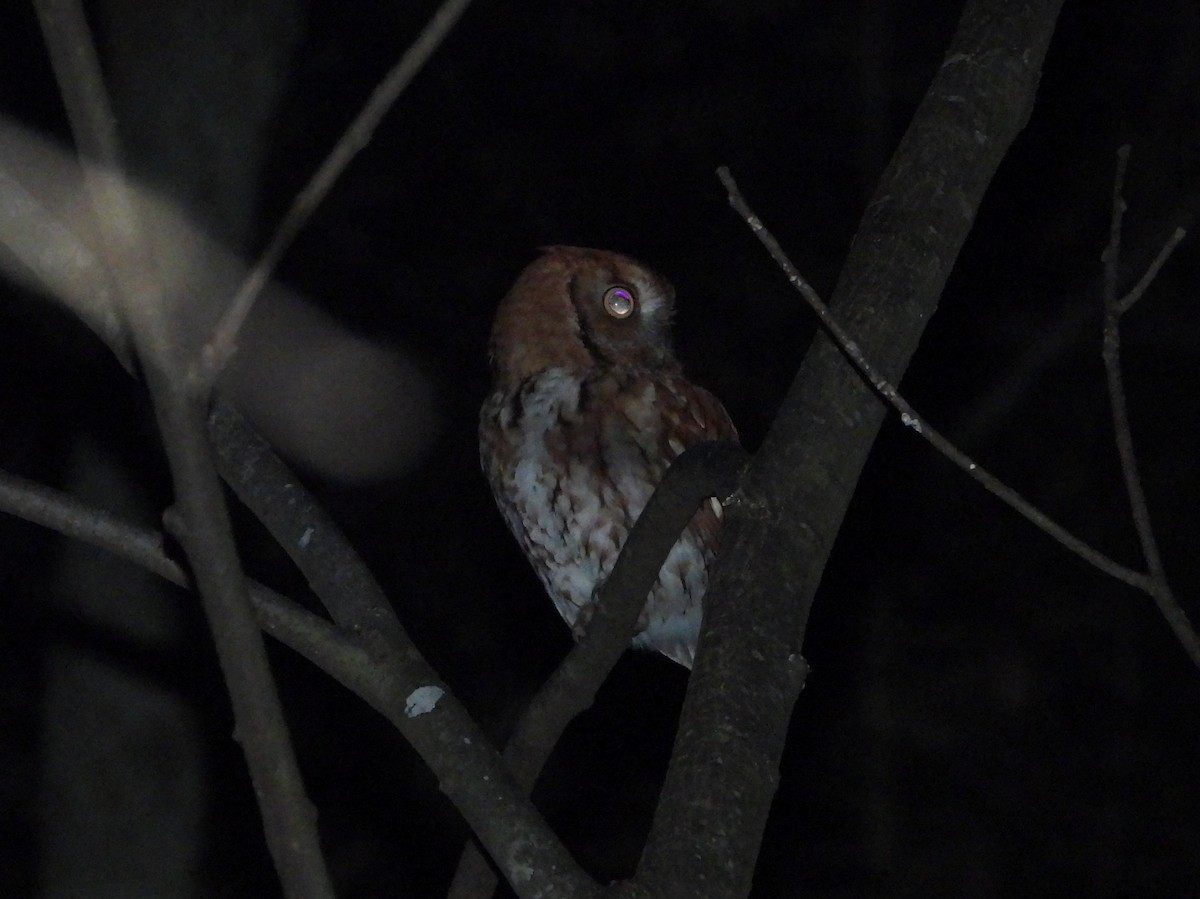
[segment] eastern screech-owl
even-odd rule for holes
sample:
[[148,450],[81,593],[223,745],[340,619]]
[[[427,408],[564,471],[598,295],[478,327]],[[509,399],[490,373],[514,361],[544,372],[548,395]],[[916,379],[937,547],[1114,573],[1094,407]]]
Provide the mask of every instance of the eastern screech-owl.
[[[736,431],[720,401],[685,378],[668,339],[674,292],[667,281],[629,258],[607,251],[560,246],[551,248],[524,270],[497,310],[490,343],[494,389],[482,408],[480,427],[481,460],[499,508],[565,621],[582,634],[598,587],[608,575],[631,528],[670,463],[694,442],[737,439]],[[708,568],[716,550],[721,520],[721,505],[714,499],[702,504],[669,555],[640,617],[634,645],[654,649],[690,669],[698,637]]]

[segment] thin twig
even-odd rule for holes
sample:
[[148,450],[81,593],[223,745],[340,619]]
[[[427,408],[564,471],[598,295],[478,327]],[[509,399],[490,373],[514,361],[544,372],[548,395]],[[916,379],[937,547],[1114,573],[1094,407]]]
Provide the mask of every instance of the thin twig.
[[1146,271],[1138,282],[1120,301],[1118,305],[1119,311],[1122,315],[1130,310],[1141,298],[1179,244],[1186,237],[1187,231],[1181,227],[1176,227]]
[[165,553],[161,533],[132,526],[119,517],[95,508],[62,492],[7,472],[0,471],[0,510],[103,549],[121,558],[127,559],[179,586],[189,587],[189,580],[183,568]]
[[337,142],[328,156],[296,197],[268,244],[240,286],[201,352],[200,359],[190,369],[189,378],[210,385],[223,369],[235,350],[237,335],[259,294],[282,257],[312,214],[357,153],[369,143],[375,130],[396,100],[436,50],[469,5],[472,0],[446,0],[433,16],[399,61],[375,89],[361,111]]
[[720,167],[717,174],[728,192],[730,204],[742,217],[811,308],[845,357],[876,394],[899,413],[903,424],[911,428],[985,489],[1062,545],[1098,569],[1135,588],[1148,592],[1153,588],[1150,578],[1117,562],[1068,531],[966,455],[928,423],[870,363],[815,290],[800,274],[771,233],[748,205],[727,168]]
[[1149,573],[1149,592],[1181,644],[1194,663],[1200,668],[1200,640],[1182,607],[1174,596],[1166,577],[1137,463],[1120,360],[1120,317],[1141,296],[1181,238],[1177,229],[1168,240],[1146,273],[1127,296],[1119,299],[1117,291],[1123,219],[1127,206],[1123,196],[1124,181],[1131,147],[1127,144],[1119,148],[1113,188],[1109,241],[1102,255],[1104,270],[1103,298],[1104,314],[1102,353],[1113,420],[1115,439],[1132,517]]
[[122,168],[115,121],[80,0],[36,0],[41,26],[82,161],[117,306],[133,340],[151,395],[171,470],[183,531],[179,536],[189,558],[232,704],[237,730],[261,809],[268,846],[286,896],[319,899],[332,896],[331,882],[321,854],[314,809],[308,801],[235,548],[221,485],[214,469],[204,431],[205,392],[188,390],[163,286]]
[[[165,552],[163,534],[159,531],[138,526],[105,510],[94,507],[61,491],[7,472],[0,471],[0,510],[63,535],[102,549],[116,557],[130,562],[181,588],[192,589],[193,585],[187,571]],[[315,618],[298,604],[261,583],[248,579],[247,585],[259,625],[277,639],[312,660],[319,653],[318,644],[328,638],[328,622],[314,623]]]

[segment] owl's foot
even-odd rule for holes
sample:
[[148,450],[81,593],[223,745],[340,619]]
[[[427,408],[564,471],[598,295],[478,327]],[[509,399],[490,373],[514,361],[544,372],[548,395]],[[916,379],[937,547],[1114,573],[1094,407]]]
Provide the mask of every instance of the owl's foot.
[[594,600],[580,609],[571,626],[573,635],[576,641],[582,639],[588,628],[589,623],[594,615],[596,606]]

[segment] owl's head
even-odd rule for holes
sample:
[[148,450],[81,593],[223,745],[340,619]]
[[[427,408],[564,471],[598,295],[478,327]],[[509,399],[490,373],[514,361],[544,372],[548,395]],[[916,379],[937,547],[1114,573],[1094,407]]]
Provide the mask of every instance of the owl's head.
[[525,268],[497,309],[489,346],[496,378],[516,383],[530,375],[553,367],[581,371],[599,368],[658,368],[677,365],[670,343],[669,327],[673,309],[674,290],[666,280],[633,259],[608,251],[555,245]]

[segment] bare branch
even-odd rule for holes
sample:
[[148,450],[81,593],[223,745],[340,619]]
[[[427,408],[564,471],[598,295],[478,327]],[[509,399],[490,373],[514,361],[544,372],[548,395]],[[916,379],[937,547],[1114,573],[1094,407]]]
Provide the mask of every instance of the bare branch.
[[101,548],[117,556],[128,560],[179,586],[188,587],[190,583],[185,571],[164,552],[162,536],[157,532],[133,527],[118,517],[94,508],[59,491],[6,472],[0,472],[0,510],[68,536]]
[[[779,763],[794,703],[804,682],[805,667],[800,652],[811,606],[835,537],[886,410],[827,338],[820,334],[804,360],[774,422],[727,509],[721,551],[706,594],[704,627],[663,792],[632,889],[670,899],[733,899],[749,893],[754,864],[777,781]],[[832,307],[888,381],[898,382],[929,320],[991,178],[1032,107],[1041,67],[1059,12],[1061,0],[968,0],[946,57],[867,208],[838,283]]]
[[223,492],[205,435],[205,405],[182,386],[182,368],[165,369],[152,362],[143,366],[155,405],[171,471],[182,530],[175,534],[185,549],[202,599],[234,708],[238,738],[246,755],[263,814],[266,835],[286,895],[295,897],[332,897],[332,887],[320,851],[315,810],[306,797],[289,735],[237,555]]
[[379,124],[397,99],[436,50],[469,5],[472,0],[445,0],[399,61],[376,88],[363,108],[295,199],[266,247],[242,283],[211,336],[202,349],[200,358],[189,373],[189,377],[210,385],[220,373],[235,350],[237,333],[271,274],[290,245],[350,162],[369,142]]
[[[158,531],[136,526],[104,510],[93,507],[65,493],[7,472],[0,472],[0,510],[101,549],[159,576],[177,586],[188,589],[193,587],[189,574],[164,551],[163,535]],[[331,625],[313,615],[291,600],[255,581],[248,579],[247,584],[259,626],[274,637],[327,670],[341,666],[341,677],[348,679],[345,659],[327,660],[334,655],[327,647],[336,642],[330,633]]]
[[[668,554],[702,502],[709,497],[725,498],[733,492],[749,456],[738,444],[730,442],[705,442],[691,447],[670,466],[632,528],[607,580],[601,587],[586,633],[529,703],[504,750],[505,763],[527,796],[567,725],[593,702],[596,693],[635,635],[638,618]],[[497,881],[473,842],[466,845],[448,895],[452,899],[491,896]]]
[[776,240],[747,203],[726,167],[717,171],[732,204],[808,304],[845,357],[877,395],[899,413],[902,421],[966,474],[1053,539],[1101,571],[1153,596],[1189,657],[1200,667],[1200,640],[1166,582],[1136,464],[1119,363],[1119,316],[1139,299],[1186,232],[1177,227],[1138,284],[1123,298],[1117,299],[1116,290],[1122,219],[1126,207],[1121,194],[1129,147],[1121,147],[1115,183],[1109,243],[1104,253],[1105,339],[1104,358],[1119,453],[1135,522],[1149,569],[1148,575],[1128,568],[1076,537],[958,449],[914,410],[893,385],[869,361],[809,283],[800,274]]
[[[374,578],[332,520],[319,507],[290,471],[229,407],[218,402],[210,418],[210,432],[219,449],[219,465],[231,488],[264,524],[304,574],[339,626],[332,644],[306,644],[301,651],[388,718],[429,765],[444,792],[458,808],[518,894],[568,897],[597,895],[599,887],[586,876],[539,817],[489,741],[411,641]],[[432,691],[439,699],[427,714],[411,714],[410,702],[421,691]]]
[[1151,595],[1179,641],[1195,665],[1200,668],[1200,641],[1186,613],[1173,594],[1166,577],[1136,459],[1120,360],[1120,316],[1141,296],[1178,242],[1179,228],[1168,240],[1144,276],[1126,297],[1119,299],[1117,291],[1123,217],[1127,208],[1123,195],[1123,186],[1131,147],[1127,144],[1119,148],[1117,165],[1114,181],[1109,241],[1102,255],[1104,267],[1104,318],[1102,352],[1114,428],[1114,434],[1132,517],[1149,573],[1148,584],[1145,588]]
[[1130,310],[1141,298],[1163,267],[1178,246],[1187,235],[1187,230],[1181,227],[1176,227],[1139,281],[1119,302],[1119,311],[1122,315]]
[[286,895],[293,897],[332,897],[332,887],[320,850],[315,811],[307,799],[235,549],[220,484],[213,467],[204,430],[205,395],[187,390],[164,288],[148,244],[142,238],[132,193],[121,171],[116,127],[87,24],[79,0],[36,0],[40,21],[78,147],[82,151],[85,178],[120,312],[128,327],[146,375],[171,469],[183,531],[179,536],[192,566],[232,702],[238,736],[242,744],[263,815],[267,842]]
[[740,214],[819,319],[820,323],[850,363],[878,396],[898,413],[903,424],[916,432],[935,449],[988,491],[1053,539],[1101,571],[1136,588],[1149,592],[1151,583],[1147,576],[1122,565],[1071,533],[970,458],[940,433],[904,399],[897,389],[866,357],[817,293],[798,271],[774,237],[749,206],[727,168],[720,168],[718,174],[728,193],[731,206]]
[[[551,872],[544,895],[566,899],[597,895],[599,888],[583,874],[533,810],[484,735],[419,657],[398,657],[377,633],[339,628],[261,584],[247,581],[257,623],[262,629],[320,667],[386,717],[417,748],[447,794],[498,858],[521,896],[530,896],[542,882],[541,873],[530,882],[527,871]],[[108,550],[182,587],[192,586],[186,572],[162,550],[162,534],[135,526],[55,490],[8,473],[0,473],[0,510]],[[410,698],[429,687],[439,692],[433,710],[416,714]]]
[[338,625],[356,631],[370,631],[385,636],[397,647],[408,642],[385,594],[332,520],[272,450],[231,405],[217,399],[208,418],[208,435],[215,449],[217,469],[242,502],[256,514],[301,570]]

